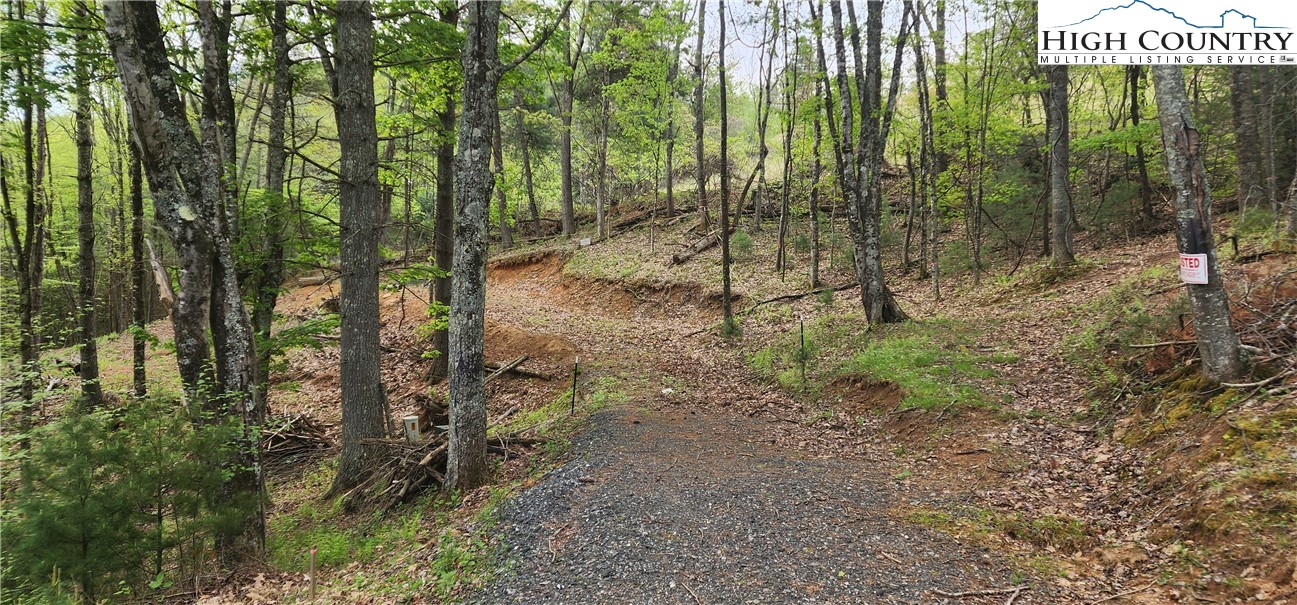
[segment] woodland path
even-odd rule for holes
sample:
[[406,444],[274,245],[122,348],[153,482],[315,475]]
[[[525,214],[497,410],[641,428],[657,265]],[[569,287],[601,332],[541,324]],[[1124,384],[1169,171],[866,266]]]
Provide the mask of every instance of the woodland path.
[[[898,520],[888,511],[911,496],[899,490],[881,440],[809,428],[801,420],[809,410],[755,379],[737,351],[707,336],[683,337],[716,319],[714,310],[696,305],[685,295],[656,291],[637,295],[599,285],[574,283],[561,277],[561,263],[542,262],[493,273],[488,306],[494,320],[570,338],[581,352],[586,389],[601,379],[627,396],[626,402],[595,415],[590,427],[574,443],[571,460],[505,506],[502,521],[501,571],[493,583],[467,599],[472,603],[683,603],[1005,603],[1007,594],[955,599],[939,594],[1010,587],[1013,573],[1002,560],[979,549],[962,546],[947,536]],[[1015,603],[1056,602],[1054,597],[1035,589],[1022,591]]]

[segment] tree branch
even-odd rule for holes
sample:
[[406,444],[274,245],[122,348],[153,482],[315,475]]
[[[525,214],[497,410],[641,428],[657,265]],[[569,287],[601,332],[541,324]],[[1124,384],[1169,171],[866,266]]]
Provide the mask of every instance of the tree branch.
[[565,0],[561,10],[554,22],[535,39],[530,47],[508,64],[501,67],[499,73],[502,75],[522,64],[524,62],[542,46],[544,45],[565,19],[571,7],[572,0]]

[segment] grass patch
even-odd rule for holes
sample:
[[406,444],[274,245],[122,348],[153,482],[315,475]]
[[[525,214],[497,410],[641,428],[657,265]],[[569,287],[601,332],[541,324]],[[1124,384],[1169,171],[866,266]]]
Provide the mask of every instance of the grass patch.
[[[863,331],[864,317],[854,313],[845,315],[825,315],[806,325],[805,348],[796,327],[750,357],[750,363],[760,374],[791,391],[817,394],[834,381],[848,377],[864,377],[875,382],[890,382],[904,391],[903,408],[943,408],[950,405],[995,407],[996,403],[985,395],[983,386],[1000,375],[994,365],[1016,361],[1017,356],[983,351],[975,344],[980,334],[970,324],[948,319],[941,319],[882,326],[870,332]],[[802,381],[802,363],[806,365],[806,383]]]
[[1017,512],[1004,512],[978,507],[959,508],[951,510],[922,507],[916,507],[904,511],[901,516],[907,522],[959,537],[983,546],[993,546],[1006,537],[1040,548],[1053,548],[1065,552],[1074,552],[1092,547],[1096,541],[1090,527],[1081,520],[1071,516],[1049,514],[1033,516]]
[[419,505],[393,518],[365,518],[347,517],[341,512],[341,498],[328,502],[305,501],[292,513],[271,517],[268,536],[269,561],[275,568],[286,571],[301,572],[309,569],[309,553],[312,548],[317,549],[317,563],[321,569],[340,568],[352,563],[367,564],[373,562],[382,551],[403,552],[417,547],[422,518]]

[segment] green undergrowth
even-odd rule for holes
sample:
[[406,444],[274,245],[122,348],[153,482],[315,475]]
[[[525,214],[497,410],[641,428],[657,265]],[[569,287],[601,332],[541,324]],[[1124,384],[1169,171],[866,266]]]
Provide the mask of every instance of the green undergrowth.
[[1067,553],[1080,551],[1093,547],[1095,540],[1090,527],[1083,520],[1064,514],[1050,514],[1036,515],[1020,512],[999,511],[983,507],[967,506],[959,506],[950,508],[916,507],[903,510],[901,516],[907,522],[950,534],[983,546],[993,546],[1006,537],[1040,548],[1050,548]]
[[[268,563],[280,571],[299,573],[309,571],[310,551],[315,548],[322,595],[356,593],[387,600],[415,594],[434,594],[436,602],[456,602],[465,592],[488,583],[500,569],[496,557],[496,535],[500,505],[530,482],[542,476],[563,458],[573,438],[594,412],[630,401],[623,382],[615,378],[600,376],[583,382],[573,409],[570,388],[539,408],[521,412],[491,429],[491,438],[510,435],[545,439],[524,474],[487,488],[485,501],[475,497],[469,507],[457,493],[430,492],[414,502],[388,512],[346,513],[342,498],[321,502],[314,495],[326,491],[335,471],[333,462],[324,463],[276,496],[288,510],[271,517],[268,534]],[[307,602],[304,588],[289,595],[290,602]]]
[[[796,326],[751,356],[749,361],[759,374],[790,391],[817,397],[839,381],[855,379],[894,384],[904,392],[901,408],[941,409],[952,405],[986,407],[995,407],[998,403],[986,395],[984,386],[1000,377],[996,365],[1017,361],[1014,355],[986,350],[976,344],[982,335],[972,324],[950,319],[938,319],[889,325],[866,331],[864,317],[857,313],[823,315],[805,324],[805,347]],[[805,366],[805,383],[802,378],[803,362]]]
[[560,453],[570,441],[571,437],[582,428],[590,415],[606,408],[628,402],[630,398],[623,380],[610,376],[596,376],[580,386],[574,402],[571,387],[565,390],[548,403],[538,408],[521,412],[500,423],[489,428],[487,435],[491,438],[507,435],[533,436],[546,439],[546,452]]
[[1095,381],[1090,395],[1097,400],[1111,399],[1114,392],[1127,382],[1127,377],[1137,366],[1138,359],[1130,356],[1130,345],[1164,340],[1166,335],[1178,326],[1179,318],[1188,311],[1187,299],[1182,295],[1172,295],[1162,292],[1175,283],[1174,267],[1158,265],[1147,269],[1071,310],[1071,329],[1062,341],[1061,352],[1065,359],[1085,372]]
[[310,500],[303,502],[291,513],[271,518],[268,530],[269,561],[277,569],[296,572],[308,571],[311,548],[316,550],[318,566],[322,569],[333,569],[356,563],[363,565],[373,563],[384,550],[402,551],[414,548],[417,544],[422,517],[429,502],[422,501],[390,518],[378,517],[349,517],[346,523],[337,523],[343,517],[342,498],[329,501]]
[[[1067,573],[1063,558],[1074,553],[1088,551],[1099,544],[1094,528],[1081,519],[1064,514],[1050,514],[1034,515],[1022,512],[999,511],[978,506],[959,506],[940,508],[928,506],[915,506],[899,510],[899,516],[906,522],[950,535],[969,543],[988,548],[1001,548],[1010,541],[1032,547],[1017,554],[1007,553],[1018,568],[1040,577],[1061,576]],[[1022,583],[1027,579],[1015,571],[1013,583]]]
[[[314,548],[322,596],[359,592],[374,598],[398,598],[419,593],[434,594],[439,602],[453,602],[466,590],[489,582],[497,570],[493,543],[500,505],[521,487],[522,481],[512,481],[488,488],[486,500],[474,509],[465,509],[459,495],[431,493],[385,516],[378,512],[348,515],[342,509],[341,498],[325,502],[310,500],[300,503],[294,511],[272,517],[268,533],[269,564],[280,571],[299,573],[309,571],[310,552]],[[304,587],[286,594],[289,602],[308,602]],[[326,464],[306,480],[308,484],[318,483],[317,478],[333,475]],[[420,565],[407,565],[417,553]]]

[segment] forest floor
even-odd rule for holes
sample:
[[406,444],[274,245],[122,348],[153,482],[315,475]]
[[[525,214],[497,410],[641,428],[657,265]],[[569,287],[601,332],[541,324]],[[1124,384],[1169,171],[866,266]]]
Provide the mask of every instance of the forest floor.
[[[1178,318],[1173,235],[1079,246],[1082,263],[1063,273],[1032,264],[1008,277],[948,276],[938,303],[927,282],[893,271],[892,288],[915,322],[865,331],[856,288],[756,306],[767,298],[807,290],[807,252],[793,251],[785,280],[773,271],[774,225],[769,222],[735,264],[742,336],[720,337],[719,262],[715,249],[677,266],[667,261],[696,237],[682,220],[663,231],[646,225],[585,248],[549,245],[495,257],[489,270],[487,359],[496,363],[529,355],[523,366],[553,379],[504,376],[489,388],[492,421],[550,441],[499,461],[494,486],[449,499],[429,494],[387,513],[351,512],[319,499],[332,476],[330,449],[272,472],[269,558],[200,601],[258,603],[309,602],[305,552],[319,549],[322,602],[623,603],[1296,603],[1297,414],[1292,375],[1259,387],[1222,392],[1194,382],[1192,347],[1129,348],[1134,343],[1192,340]],[[426,384],[425,293],[403,288],[383,295],[384,379],[395,416],[417,413],[444,399],[444,386]],[[312,417],[336,444],[339,417],[336,342],[292,352],[274,375],[273,411],[279,418]],[[1255,257],[1245,241],[1242,260],[1225,262],[1246,342],[1265,348],[1257,318],[1278,317],[1297,299],[1297,258],[1280,252]],[[281,303],[286,325],[327,312],[337,284],[291,288]],[[825,250],[824,283],[849,283],[841,251]],[[109,362],[105,383],[128,382],[130,373]],[[579,355],[578,398],[567,389]],[[165,348],[157,368],[151,376],[166,383]],[[1277,354],[1292,356],[1290,335]]]
[[[680,275],[719,272],[705,257],[679,267],[662,262],[690,236],[668,233],[652,255],[643,229],[574,254],[516,254],[495,263],[489,311],[506,323],[570,336],[593,373],[615,380],[625,402],[614,412],[596,415],[570,461],[503,509],[504,575],[470,602],[516,602],[1139,603],[1251,601],[1277,603],[1297,600],[1291,481],[1297,443],[1290,388],[1270,399],[1253,390],[1227,397],[1182,379],[1194,362],[1190,351],[1128,350],[1110,331],[1159,340],[1186,340],[1186,329],[1168,325],[1178,308],[1172,234],[1127,242],[1088,254],[1078,268],[1059,273],[1038,265],[1013,277],[972,285],[967,275],[948,284],[946,300],[933,302],[924,281],[896,279],[895,292],[920,327],[883,328],[872,341],[853,305],[859,289],[751,308],[757,301],[806,287],[777,281],[770,255],[753,254],[735,280],[744,317],[742,338],[727,340],[716,335],[718,284]],[[1249,258],[1228,264],[1245,342],[1256,319],[1294,299],[1293,256],[1280,254]],[[876,347],[884,365],[931,364],[947,369],[916,378],[906,369],[832,358]],[[1100,369],[1121,353],[1135,356],[1131,373],[1192,392],[1138,388],[1135,376]],[[792,376],[800,322],[811,324],[810,379]],[[1233,436],[1265,443],[1275,455],[1259,456],[1227,446]],[[1235,422],[1270,423],[1270,430],[1240,429],[1207,401],[1221,396]],[[918,352],[886,344],[919,340]],[[1098,389],[1104,378],[1126,383]]]

